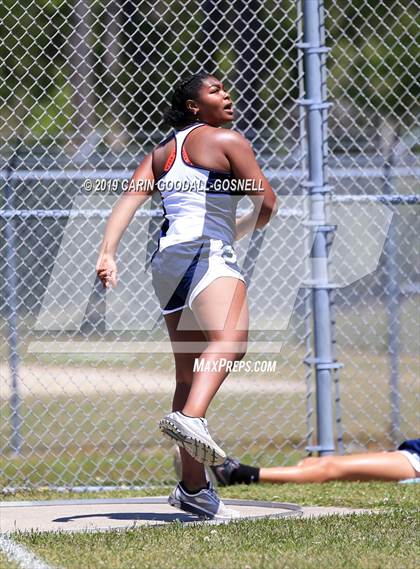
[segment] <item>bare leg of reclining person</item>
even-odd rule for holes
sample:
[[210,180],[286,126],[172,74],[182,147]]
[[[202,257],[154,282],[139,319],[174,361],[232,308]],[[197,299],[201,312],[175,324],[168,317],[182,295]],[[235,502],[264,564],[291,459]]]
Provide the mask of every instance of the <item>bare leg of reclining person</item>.
[[345,456],[310,457],[291,467],[283,467],[261,468],[259,472],[259,482],[282,483],[290,482],[299,483],[319,483],[337,480],[358,481],[380,480],[385,481],[397,481],[416,477],[416,473],[413,467],[405,456],[399,452],[364,453]]

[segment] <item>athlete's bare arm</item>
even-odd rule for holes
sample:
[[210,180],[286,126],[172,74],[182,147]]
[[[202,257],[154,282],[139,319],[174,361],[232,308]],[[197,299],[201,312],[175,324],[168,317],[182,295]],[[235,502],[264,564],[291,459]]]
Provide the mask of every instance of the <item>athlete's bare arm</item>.
[[115,260],[115,256],[119,242],[124,232],[128,226],[136,211],[152,194],[155,189],[148,189],[147,184],[142,185],[142,181],[147,182],[151,185],[154,181],[154,177],[152,167],[152,154],[148,154],[143,160],[135,171],[128,185],[128,189],[119,199],[114,207],[110,216],[108,219],[96,266],[96,270],[99,277],[105,288],[108,288],[110,284],[115,287],[117,283],[117,269]]
[[254,188],[262,188],[257,191],[253,190],[247,193],[252,201],[254,206],[253,212],[238,219],[236,225],[236,239],[240,239],[244,235],[252,231],[256,228],[260,228],[267,224],[277,211],[277,202],[276,197],[270,185],[257,162],[251,145],[247,139],[237,132],[225,129],[220,129],[218,136],[223,150],[229,162],[232,173],[236,179],[247,180],[254,180]]

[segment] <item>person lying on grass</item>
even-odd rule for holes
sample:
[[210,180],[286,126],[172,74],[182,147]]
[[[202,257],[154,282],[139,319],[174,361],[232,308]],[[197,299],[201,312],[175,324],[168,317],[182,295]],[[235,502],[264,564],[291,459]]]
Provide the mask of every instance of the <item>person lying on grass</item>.
[[227,486],[237,484],[266,483],[319,483],[344,480],[349,481],[398,481],[420,477],[420,438],[404,441],[395,451],[371,452],[345,456],[339,455],[333,455],[322,457],[306,457],[295,466],[262,468],[243,464],[228,456],[222,465],[211,467],[211,471],[220,486]]

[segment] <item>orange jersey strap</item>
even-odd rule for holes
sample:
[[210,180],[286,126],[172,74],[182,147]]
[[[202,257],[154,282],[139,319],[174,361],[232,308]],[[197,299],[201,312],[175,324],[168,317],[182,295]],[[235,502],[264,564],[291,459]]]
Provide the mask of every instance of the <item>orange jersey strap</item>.
[[174,148],[169,155],[165,163],[164,168],[164,172],[167,172],[172,166],[175,160],[176,154],[176,149]]
[[191,166],[193,166],[193,164],[188,155],[186,150],[184,146],[182,148],[182,157],[185,162],[186,163]]

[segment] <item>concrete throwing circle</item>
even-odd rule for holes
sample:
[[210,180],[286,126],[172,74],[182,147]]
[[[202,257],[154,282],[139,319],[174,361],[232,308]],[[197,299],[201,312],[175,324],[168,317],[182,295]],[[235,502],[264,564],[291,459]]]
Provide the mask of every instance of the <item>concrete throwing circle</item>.
[[[167,497],[153,497],[117,499],[63,500],[4,502],[0,506],[0,529],[2,533],[9,533],[17,530],[24,531],[36,530],[41,531],[104,531],[154,525],[164,525],[174,522],[189,524],[198,522],[207,524],[226,523],[226,521],[212,520],[205,520],[194,515],[173,508],[167,502]],[[299,505],[285,503],[245,500],[223,499],[224,504],[238,511],[242,517],[233,520],[290,517],[302,515],[302,510]]]

